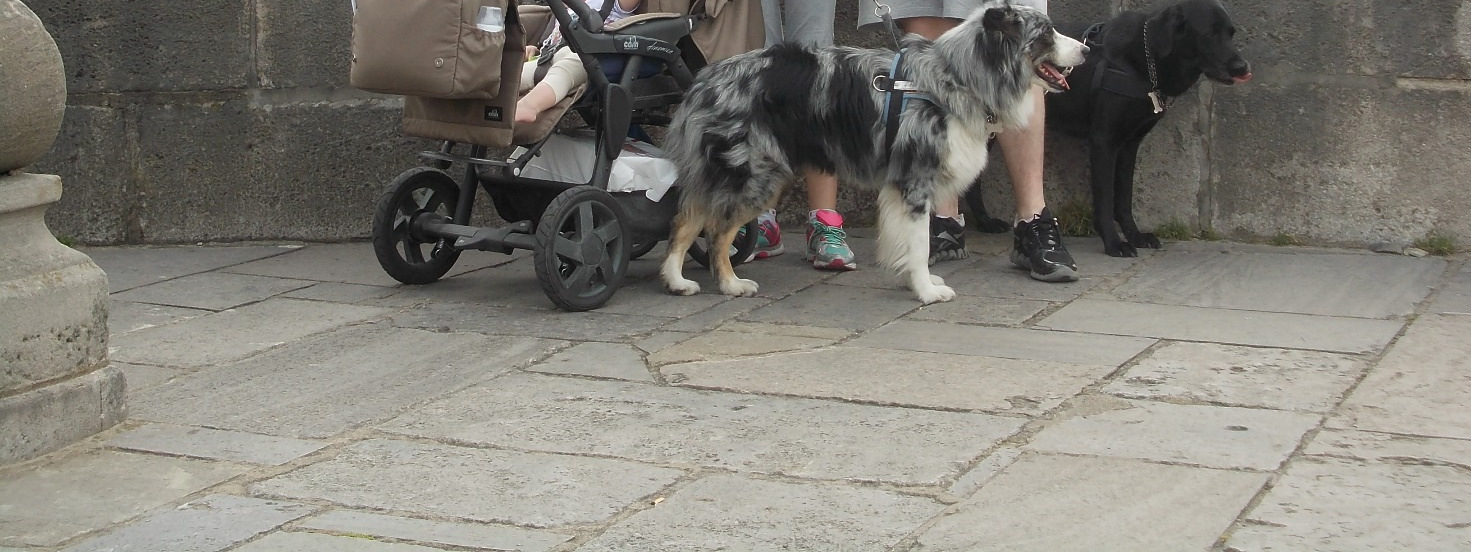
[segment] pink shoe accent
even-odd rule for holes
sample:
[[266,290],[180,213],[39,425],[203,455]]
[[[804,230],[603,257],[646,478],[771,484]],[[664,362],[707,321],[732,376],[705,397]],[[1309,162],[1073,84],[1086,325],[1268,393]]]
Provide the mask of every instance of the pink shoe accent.
[[831,209],[819,209],[815,211],[815,218],[823,224],[832,227],[842,227],[844,220],[841,214]]

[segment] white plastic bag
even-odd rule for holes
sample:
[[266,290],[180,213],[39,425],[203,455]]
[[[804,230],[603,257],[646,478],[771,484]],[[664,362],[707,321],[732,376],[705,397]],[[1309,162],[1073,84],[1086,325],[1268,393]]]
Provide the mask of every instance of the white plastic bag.
[[[664,158],[661,150],[649,143],[630,139],[623,145],[620,156],[614,160],[609,177],[608,192],[644,191],[647,198],[657,203],[676,182],[677,172],[673,163]],[[585,183],[590,180],[596,156],[596,143],[592,137],[572,137],[554,133],[542,147],[538,156],[530,160],[519,175],[525,177],[573,183]],[[519,147],[510,156],[514,160],[525,154],[526,150]]]

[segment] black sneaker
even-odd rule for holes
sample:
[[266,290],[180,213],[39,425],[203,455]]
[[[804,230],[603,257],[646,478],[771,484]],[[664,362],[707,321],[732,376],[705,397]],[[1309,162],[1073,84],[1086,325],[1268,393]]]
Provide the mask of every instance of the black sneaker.
[[930,255],[927,263],[931,265],[941,261],[964,259],[968,257],[968,252],[965,247],[964,238],[964,227],[959,221],[952,218],[932,216],[930,220]]
[[1051,282],[1066,282],[1078,280],[1077,270],[1075,262],[1062,243],[1060,231],[1055,219],[1045,207],[1031,222],[1018,222],[1014,229],[1014,248],[1011,255],[1011,262],[1017,266],[1030,270],[1030,276],[1037,280]]

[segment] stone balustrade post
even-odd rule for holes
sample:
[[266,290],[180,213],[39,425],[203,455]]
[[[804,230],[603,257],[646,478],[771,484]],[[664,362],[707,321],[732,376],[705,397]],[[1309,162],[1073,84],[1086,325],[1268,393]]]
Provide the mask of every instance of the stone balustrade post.
[[105,275],[89,257],[58,242],[47,228],[43,217],[47,208],[61,198],[62,184],[59,176],[20,172],[45,154],[57,136],[65,110],[66,90],[62,59],[54,41],[33,12],[20,0],[0,0],[0,465],[33,458],[116,425],[125,418],[124,378],[120,370],[109,365],[107,351],[108,282]]

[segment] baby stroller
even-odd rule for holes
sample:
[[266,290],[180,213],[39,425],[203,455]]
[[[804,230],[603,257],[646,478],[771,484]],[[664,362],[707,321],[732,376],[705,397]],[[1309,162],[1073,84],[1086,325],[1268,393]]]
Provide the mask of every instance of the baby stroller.
[[[585,311],[603,306],[621,285],[630,261],[644,255],[668,237],[679,199],[677,184],[655,202],[642,192],[609,192],[609,176],[632,126],[664,126],[706,60],[690,33],[708,21],[703,0],[676,12],[645,12],[604,27],[604,17],[581,0],[548,0],[546,5],[518,4],[513,0],[355,0],[353,84],[359,88],[405,94],[405,129],[408,134],[444,140],[438,150],[419,154],[427,165],[406,170],[389,184],[377,204],[372,225],[374,251],[384,271],[405,284],[428,284],[442,278],[466,249],[512,254],[516,249],[532,250],[536,276],[550,301],[566,311]],[[456,76],[499,69],[499,83],[435,84],[434,97],[421,90],[429,85],[399,83],[404,77],[401,69],[359,68],[364,57],[397,55],[403,48],[366,44],[376,18],[390,17],[395,44],[415,17],[459,17],[460,36],[453,52]],[[539,43],[553,17],[559,24],[565,41],[587,69],[588,82],[528,125],[513,123],[524,43]],[[591,174],[586,182],[566,182],[522,175],[555,131],[589,133],[595,142]],[[500,60],[466,60],[477,51],[462,42],[481,37],[465,25],[476,9],[503,9],[503,31],[487,33]],[[472,226],[477,189],[484,190],[505,226]],[[753,221],[730,254],[737,264],[754,251],[757,233]],[[438,15],[365,14],[370,7],[402,10],[416,1]],[[489,156],[491,149],[517,145],[519,154],[505,158]],[[707,251],[692,247],[691,256],[708,267]],[[645,6],[668,6],[670,0],[645,0]],[[449,170],[458,164],[464,169],[458,182]],[[435,59],[436,69],[446,63],[443,56]],[[576,112],[580,124],[565,116]]]

